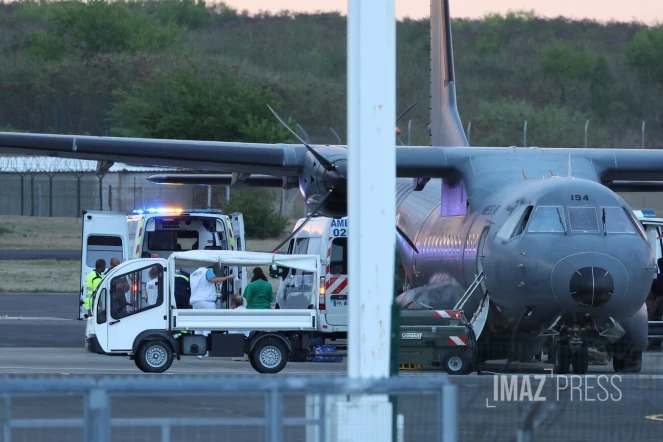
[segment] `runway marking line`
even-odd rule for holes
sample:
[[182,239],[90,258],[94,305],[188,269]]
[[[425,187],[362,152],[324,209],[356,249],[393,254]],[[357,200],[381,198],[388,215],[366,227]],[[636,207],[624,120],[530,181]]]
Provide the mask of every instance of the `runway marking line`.
[[663,422],[663,414],[657,414],[659,415],[655,415],[645,416],[645,419],[659,421]]

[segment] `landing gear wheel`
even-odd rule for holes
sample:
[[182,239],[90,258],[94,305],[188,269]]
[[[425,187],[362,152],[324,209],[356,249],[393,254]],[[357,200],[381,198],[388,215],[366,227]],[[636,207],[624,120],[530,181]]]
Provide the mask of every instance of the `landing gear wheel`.
[[583,344],[577,351],[574,358],[573,365],[573,369],[574,373],[579,375],[582,374],[586,374],[588,370],[589,362],[589,354],[587,345]]
[[444,369],[448,374],[453,375],[465,375],[471,373],[471,363],[469,358],[462,354],[453,352],[449,354],[444,361]]
[[567,343],[559,343],[555,346],[554,357],[554,365],[553,370],[555,374],[567,374],[569,370],[570,366],[571,358],[570,349]]
[[616,373],[639,373],[642,368],[642,352],[637,351],[628,353],[622,357],[613,356],[613,367]]
[[284,344],[280,340],[267,338],[259,341],[249,356],[250,363],[253,368],[260,373],[278,373],[286,366],[288,359],[288,352]]
[[142,371],[148,373],[161,373],[166,371],[172,365],[173,359],[173,352],[168,342],[159,340],[144,341],[139,347],[134,360],[137,367]]

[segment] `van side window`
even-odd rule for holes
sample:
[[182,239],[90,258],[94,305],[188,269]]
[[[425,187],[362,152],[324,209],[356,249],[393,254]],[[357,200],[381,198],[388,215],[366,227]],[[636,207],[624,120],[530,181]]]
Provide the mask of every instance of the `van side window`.
[[123,242],[121,237],[115,236],[89,235],[87,239],[87,246],[86,265],[91,268],[95,267],[96,260],[100,259],[104,259],[109,266],[111,258],[116,257],[122,260],[123,256]]
[[348,275],[347,266],[347,237],[337,237],[332,242],[332,250],[330,264],[330,273],[335,274]]
[[[299,238],[295,240],[294,248],[292,254],[307,254],[307,253],[309,238]],[[292,269],[292,273],[290,274],[294,275],[301,274],[301,272],[296,269]]]
[[156,264],[144,268],[117,276],[112,279],[110,283],[110,310],[112,319],[120,319],[146,310],[161,305],[164,299],[163,292],[163,266]]

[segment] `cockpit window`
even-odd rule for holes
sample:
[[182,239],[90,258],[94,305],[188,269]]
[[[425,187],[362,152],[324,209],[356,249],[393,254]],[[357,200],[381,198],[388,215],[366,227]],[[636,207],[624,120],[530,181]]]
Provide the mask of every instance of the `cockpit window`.
[[645,231],[641,223],[633,216],[632,212],[631,212],[624,207],[623,206],[623,210],[626,215],[632,223],[632,224],[637,230],[641,237],[647,242],[649,242]]
[[497,236],[505,240],[509,240],[518,236],[523,233],[531,214],[533,206],[520,206],[514,210],[504,223],[500,230],[498,231]]
[[599,231],[596,208],[592,207],[568,207],[569,217],[571,230],[575,232],[590,232],[594,233]]
[[510,238],[514,238],[520,235],[524,232],[528,222],[530,218],[533,207],[534,206],[528,206],[525,211],[519,222],[513,232]]
[[600,215],[606,233],[625,233],[634,234],[635,232],[633,226],[622,209],[618,207],[602,207]]
[[529,226],[528,232],[541,233],[545,233],[558,232],[563,233],[566,229],[563,208],[556,206],[538,206],[535,211]]

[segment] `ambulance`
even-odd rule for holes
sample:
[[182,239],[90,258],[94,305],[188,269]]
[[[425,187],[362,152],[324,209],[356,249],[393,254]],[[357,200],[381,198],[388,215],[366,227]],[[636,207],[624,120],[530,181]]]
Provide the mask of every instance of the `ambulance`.
[[[94,268],[97,259],[104,259],[108,270],[112,258],[119,258],[122,262],[142,258],[162,258],[167,260],[171,254],[178,251],[199,250],[220,250],[245,251],[244,225],[242,213],[223,214],[220,210],[208,209],[185,209],[169,207],[159,207],[133,211],[132,216],[122,213],[98,211],[83,211],[83,223],[79,310],[79,320],[88,317],[85,307],[86,277]],[[221,289],[223,295],[219,303],[218,308],[229,308],[231,294],[242,294],[247,284],[247,275],[245,267],[229,267],[224,271],[238,275],[236,279],[227,281]],[[132,289],[127,295],[127,301],[133,303],[137,302],[136,298],[144,294],[146,281],[134,281]],[[196,269],[182,269],[190,273]]]
[[[324,316],[324,332],[342,335],[347,334],[348,314],[348,226],[347,217],[337,219],[319,216],[310,219],[298,234],[290,240],[287,251],[288,255],[319,255],[324,265],[320,283],[321,288],[317,307]],[[294,269],[287,269],[280,284],[276,298],[275,309],[306,309],[312,307],[309,299],[300,295],[303,287],[318,285],[318,281],[313,281],[313,275]],[[302,218],[296,224],[293,231],[296,231],[306,219]]]
[[663,257],[663,218],[657,218],[654,210],[634,210],[634,213],[645,230],[647,241],[649,242],[655,253],[656,261],[657,263],[659,258]]

